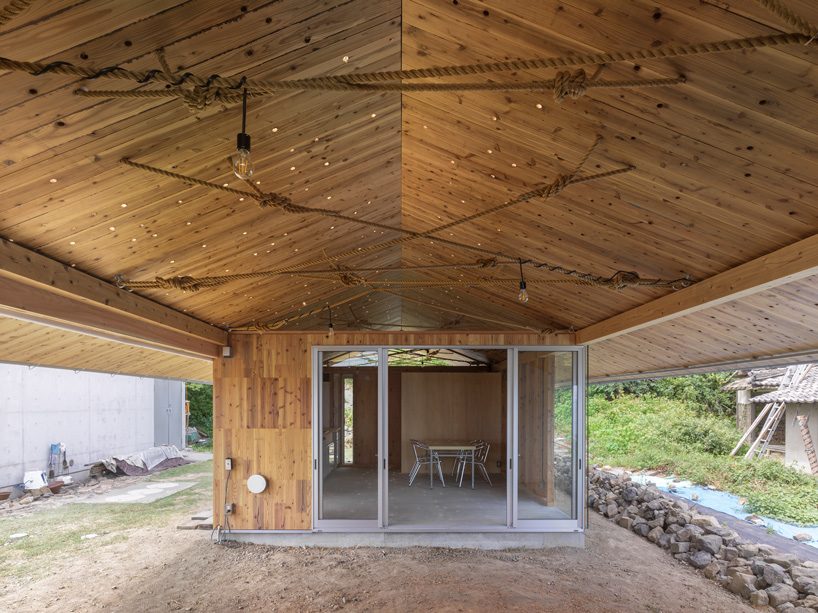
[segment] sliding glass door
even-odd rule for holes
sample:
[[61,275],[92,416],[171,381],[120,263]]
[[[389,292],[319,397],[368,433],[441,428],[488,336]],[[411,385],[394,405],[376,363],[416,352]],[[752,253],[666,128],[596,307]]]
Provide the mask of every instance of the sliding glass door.
[[516,404],[515,419],[516,476],[514,498],[514,525],[519,528],[556,527],[563,525],[578,525],[582,511],[581,504],[583,436],[584,398],[584,351],[521,348],[516,351]]
[[342,351],[316,350],[313,354],[317,367],[313,390],[318,401],[314,407],[314,496],[316,527],[357,528],[375,527],[379,525],[381,472],[378,460],[380,456],[382,417],[382,388],[379,350],[370,348]]
[[581,347],[313,347],[313,399],[313,486],[314,528],[336,530],[500,530],[575,531],[584,527],[583,489],[585,350]]

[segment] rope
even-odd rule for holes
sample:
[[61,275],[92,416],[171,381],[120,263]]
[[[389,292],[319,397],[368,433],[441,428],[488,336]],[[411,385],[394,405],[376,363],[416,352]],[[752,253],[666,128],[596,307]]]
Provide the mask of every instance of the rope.
[[[346,83],[342,81],[322,82],[300,87],[291,87],[288,81],[281,82],[275,87],[286,90],[299,89],[345,91],[351,90],[366,91],[423,92],[473,91],[530,91],[553,90],[555,101],[561,102],[567,97],[578,98],[592,88],[626,88],[672,86],[686,82],[685,76],[647,80],[604,81],[589,80],[583,69],[579,69],[575,74],[560,72],[554,80],[513,83],[485,82],[479,83],[435,83],[413,84],[394,82],[363,84]],[[241,95],[231,91],[212,87],[194,86],[193,90],[178,87],[162,90],[131,91],[127,90],[91,90],[77,89],[74,94],[86,97],[109,98],[149,98],[172,97],[181,98],[192,111],[202,110],[214,102],[233,104],[241,101]],[[268,89],[249,92],[258,97],[269,93]]]
[[6,24],[32,4],[34,0],[12,0],[0,10],[0,27]]
[[[667,45],[636,50],[587,54],[575,54],[548,58],[517,60],[479,64],[442,66],[417,69],[348,74],[340,77],[322,77],[318,79],[342,79],[349,83],[365,83],[413,79],[484,74],[493,72],[531,70],[574,66],[607,64],[624,61],[639,61],[671,57],[718,53],[749,49],[806,43],[811,37],[800,32],[776,34],[683,45]],[[288,82],[306,84],[316,79],[301,79]]]
[[[215,189],[243,197],[251,198],[257,201],[260,207],[264,208],[273,206],[282,208],[288,210],[295,205],[288,197],[272,192],[266,193],[259,190],[250,192],[211,182],[136,162],[124,157],[119,162],[128,166],[163,176],[179,180],[186,183]],[[308,207],[301,207],[299,208],[305,209]],[[255,184],[250,184],[255,188]]]
[[817,27],[791,10],[780,0],[757,0],[760,5],[780,18],[794,29],[810,37],[805,44],[808,44],[818,36],[818,27]]
[[[576,177],[589,158],[594,149],[602,140],[598,135],[572,172],[566,175],[560,175],[551,183],[496,206],[423,232],[416,231],[346,215],[330,209],[309,207],[295,204],[288,198],[274,193],[264,193],[253,183],[249,184],[255,192],[248,192],[195,178],[124,159],[121,162],[135,168],[183,181],[187,183],[209,187],[244,197],[255,198],[261,207],[274,206],[288,213],[301,214],[313,214],[387,231],[397,232],[403,236],[364,248],[359,248],[351,253],[362,253],[376,251],[421,238],[431,238],[438,233],[464,223],[471,222],[483,217],[506,209],[516,204],[528,201],[536,197],[548,198],[556,195],[569,185],[592,181],[631,171],[635,167],[629,166],[582,177]],[[447,239],[436,237],[436,241],[455,247],[468,249],[486,254],[493,257],[496,255],[490,251],[466,245]]]
[[513,327],[521,329],[533,331],[542,334],[549,334],[554,332],[553,328],[548,328],[542,329],[506,320],[490,318],[483,315],[476,315],[471,313],[448,307],[444,307],[428,300],[421,300],[410,297],[400,293],[377,287],[374,291],[387,294],[398,297],[403,300],[447,313],[459,315],[479,320],[490,323]]
[[335,308],[358,299],[366,296],[373,292],[369,288],[365,291],[331,304],[327,303],[312,308],[307,311],[303,312],[277,320],[273,322],[265,323],[257,322],[250,325],[235,328],[231,328],[231,331],[273,331],[279,329],[288,323],[306,318],[320,313],[328,307]]
[[[169,84],[173,86],[190,85],[206,89],[216,87],[237,91],[245,88],[253,92],[273,93],[284,90],[327,89],[376,89],[381,85],[400,89],[404,84],[392,83],[406,79],[471,75],[503,71],[515,71],[610,63],[622,61],[642,61],[650,59],[714,53],[804,43],[811,40],[811,36],[800,33],[785,33],[684,45],[669,45],[629,51],[570,55],[558,57],[419,69],[364,73],[303,79],[276,81],[258,80],[245,77],[229,78],[214,74],[206,79],[189,72],[179,75],[169,74],[163,70],[133,71],[117,66],[95,69],[77,66],[65,61],[57,61],[46,64],[38,62],[26,62],[0,57],[0,70],[22,71],[37,76],[47,73],[62,74],[86,79],[109,78],[134,81],[141,84],[152,82]],[[579,89],[573,78],[563,78],[566,83],[562,93],[569,95]],[[759,0],[771,3],[770,6],[780,7],[775,0]]]

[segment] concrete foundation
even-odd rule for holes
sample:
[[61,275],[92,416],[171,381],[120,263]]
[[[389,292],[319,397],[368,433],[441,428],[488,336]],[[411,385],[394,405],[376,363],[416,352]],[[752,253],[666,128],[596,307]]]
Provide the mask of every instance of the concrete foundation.
[[467,533],[445,532],[405,532],[385,530],[377,532],[303,532],[299,531],[279,532],[248,531],[232,532],[227,536],[228,540],[272,546],[288,547],[439,547],[493,550],[512,549],[537,549],[557,547],[585,548],[585,536],[583,532],[534,532],[506,531]]

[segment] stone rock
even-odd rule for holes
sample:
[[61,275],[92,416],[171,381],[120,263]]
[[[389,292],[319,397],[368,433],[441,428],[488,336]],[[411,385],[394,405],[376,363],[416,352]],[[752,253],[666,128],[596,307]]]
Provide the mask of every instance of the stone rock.
[[699,569],[703,568],[709,564],[712,560],[712,555],[706,551],[698,551],[689,556],[689,564],[694,567]]
[[768,586],[775,585],[781,583],[787,583],[791,585],[792,581],[787,573],[779,564],[769,563],[764,568],[762,576],[763,579]]
[[691,541],[695,537],[703,535],[703,530],[700,528],[691,524],[690,523],[676,533],[677,540],[684,541]]
[[646,502],[650,502],[660,497],[661,495],[659,491],[653,486],[647,487],[642,495],[642,499]]
[[749,600],[751,605],[757,608],[766,609],[769,603],[769,598],[765,590],[758,590],[749,594]]
[[606,508],[605,515],[610,518],[614,517],[618,512],[618,506],[614,503],[609,503]]
[[707,515],[693,515],[690,523],[701,528],[708,527],[715,527],[717,528],[721,526],[718,521],[715,517]]
[[671,543],[671,535],[664,533],[659,537],[657,544],[658,545],[663,548],[668,548]]
[[757,590],[756,585],[756,580],[755,576],[747,574],[736,573],[730,578],[730,582],[726,586],[728,590],[747,599]]
[[716,535],[705,535],[694,538],[694,546],[713,555],[717,555],[721,549],[723,541],[721,537]]
[[802,606],[795,606],[791,608],[787,608],[788,613],[814,613],[814,609],[809,608]]
[[703,572],[705,576],[709,579],[715,579],[720,575],[721,568],[718,563],[714,560],[704,568]]
[[793,536],[793,539],[799,542],[808,542],[813,540],[813,536],[807,533],[798,533]]
[[695,493],[694,492],[691,496],[691,500],[696,501],[700,500],[699,499],[699,495]]
[[765,525],[765,521],[760,517],[754,514],[745,517],[745,521],[747,521],[754,524],[755,525],[763,526]]
[[792,585],[799,593],[818,595],[818,581],[809,577],[803,576],[799,576],[792,581]]
[[749,559],[757,555],[758,555],[758,545],[749,543],[738,546],[738,552],[739,556],[746,559]]
[[800,561],[795,554],[787,553],[773,553],[766,556],[765,561],[773,564],[777,564],[783,568],[788,569],[793,566],[800,566]]
[[779,613],[788,612],[794,609],[795,607],[793,603],[788,602],[782,604],[775,608],[775,610],[779,612]]
[[723,558],[728,561],[734,560],[738,558],[738,549],[735,547],[731,547],[725,546],[721,549],[720,553]]
[[633,520],[629,517],[623,516],[617,521],[618,525],[629,530],[631,529],[633,524]]
[[19,541],[29,536],[28,535],[27,533],[15,533],[10,535],[9,534],[8,541],[10,542],[14,542]]
[[34,497],[29,495],[25,495],[17,500],[16,502],[20,505],[27,505],[32,503],[34,499]]
[[663,509],[667,503],[664,499],[658,498],[648,502],[647,507],[653,511],[657,511]]
[[766,591],[769,598],[769,602],[770,606],[777,607],[785,603],[791,603],[798,600],[798,592],[793,587],[783,583],[778,583],[767,588]]
[[651,529],[650,528],[647,523],[642,523],[640,524],[635,524],[632,529],[636,533],[643,537],[647,537]]
[[657,526],[650,530],[647,536],[648,540],[654,543],[658,543],[661,536],[665,534],[662,528]]
[[790,569],[790,573],[794,580],[795,579],[801,577],[805,577],[814,580],[818,581],[818,568],[814,568],[807,566],[794,566]]
[[670,544],[670,551],[673,553],[685,553],[689,552],[690,548],[690,542],[677,541]]
[[818,610],[818,595],[809,595],[804,598],[802,602],[803,606]]
[[638,490],[634,487],[628,487],[623,490],[622,497],[627,502],[631,502],[635,500],[638,496]]

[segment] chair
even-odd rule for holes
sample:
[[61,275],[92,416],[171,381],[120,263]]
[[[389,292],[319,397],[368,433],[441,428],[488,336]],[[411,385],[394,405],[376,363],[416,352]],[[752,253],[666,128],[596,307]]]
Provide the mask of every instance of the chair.
[[[475,469],[479,469],[483,477],[488,483],[491,488],[493,486],[486,467],[486,463],[490,448],[490,444],[484,441],[478,441],[474,451],[474,463]],[[458,480],[460,485],[462,485],[462,481],[465,474],[466,468],[471,466],[471,457],[464,455],[457,458],[458,467]]]
[[[451,476],[456,477],[460,468],[461,461],[470,461],[470,454],[464,451],[460,451],[455,458],[453,463]],[[484,442],[480,440],[472,440],[467,444],[471,445],[476,446],[482,442]]]
[[424,466],[429,466],[429,470],[433,471],[436,466],[438,474],[442,484],[445,488],[445,482],[441,466],[441,462],[438,454],[429,449],[428,445],[415,439],[410,440],[415,458],[415,463],[409,475],[409,485],[411,487],[417,475]]

